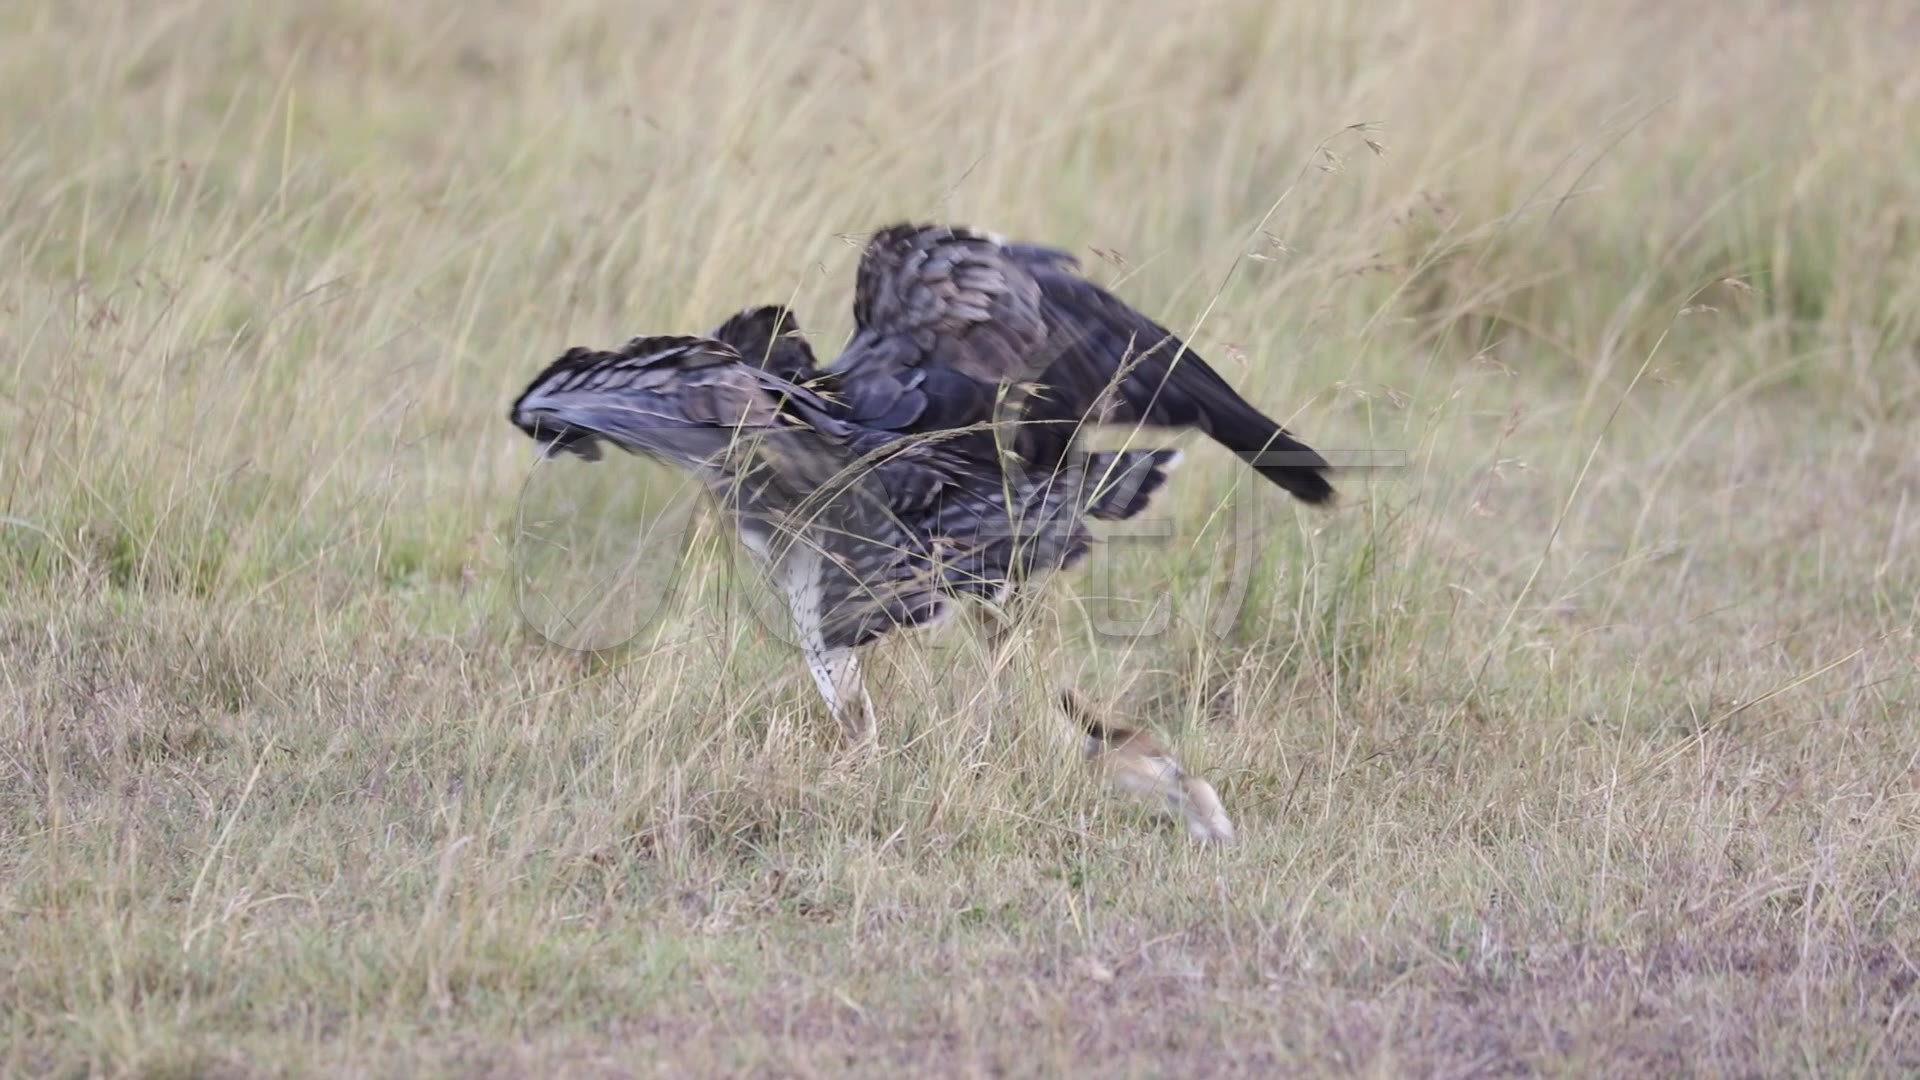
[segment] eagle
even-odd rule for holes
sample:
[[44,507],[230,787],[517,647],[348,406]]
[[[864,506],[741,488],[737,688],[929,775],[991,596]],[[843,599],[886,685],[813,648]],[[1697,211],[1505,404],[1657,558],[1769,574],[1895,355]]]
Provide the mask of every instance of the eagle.
[[[1087,519],[1121,520],[1143,512],[1181,457],[1173,448],[1090,451],[1080,436],[1092,424],[1199,431],[1248,458],[1258,474],[1309,504],[1326,505],[1334,496],[1324,459],[1245,401],[1183,341],[1082,275],[1069,254],[956,226],[901,224],[876,232],[862,253],[856,276],[855,333],[837,358],[820,367],[791,312],[776,304],[744,309],[704,336],[638,336],[615,350],[572,348],[542,369],[511,406],[510,420],[551,454],[570,453],[597,461],[602,442],[694,472],[730,518],[743,545],[784,596],[809,673],[849,743],[871,745],[877,723],[859,668],[859,650],[891,632],[939,622],[962,600],[1001,607],[1045,575],[1072,567],[1091,550]],[[1199,841],[1231,840],[1233,829],[1213,790],[1144,734],[1099,723],[1067,690],[1061,703],[1086,731],[1089,752],[1119,785],[1162,801]]]

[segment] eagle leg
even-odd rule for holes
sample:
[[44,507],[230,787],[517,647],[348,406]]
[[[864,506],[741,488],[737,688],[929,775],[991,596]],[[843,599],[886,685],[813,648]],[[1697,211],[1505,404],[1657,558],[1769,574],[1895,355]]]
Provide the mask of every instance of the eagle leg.
[[857,657],[851,649],[813,648],[810,643],[806,651],[807,664],[821,695],[839,726],[844,741],[853,748],[869,748],[876,742],[877,726],[873,705],[864,684]]

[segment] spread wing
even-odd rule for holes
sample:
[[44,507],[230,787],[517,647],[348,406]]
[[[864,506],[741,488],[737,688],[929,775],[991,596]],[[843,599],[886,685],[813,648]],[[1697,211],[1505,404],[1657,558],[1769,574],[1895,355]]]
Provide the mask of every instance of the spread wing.
[[867,426],[914,433],[1013,423],[1011,443],[1024,461],[1045,466],[1061,462],[1083,424],[1116,423],[1197,430],[1242,455],[1261,454],[1254,466],[1263,476],[1311,503],[1332,497],[1323,459],[1242,398],[1178,336],[1079,273],[1077,261],[1065,252],[948,226],[895,225],[876,234],[863,254],[857,277],[854,339],[829,369],[853,419]]
[[1046,334],[1039,284],[993,237],[961,228],[901,225],[879,231],[865,249],[857,272],[854,337],[830,368],[852,418],[863,425],[897,431],[952,430],[992,419],[998,387],[1022,382],[1039,373]]
[[833,417],[831,405],[816,394],[747,364],[726,344],[697,336],[637,337],[617,351],[572,348],[538,374],[512,405],[509,419],[551,453],[570,452],[597,461],[600,441],[606,441],[634,453],[652,455],[691,469],[722,467],[727,456],[738,447],[769,436],[791,436],[785,441],[842,451],[855,437],[849,426]]

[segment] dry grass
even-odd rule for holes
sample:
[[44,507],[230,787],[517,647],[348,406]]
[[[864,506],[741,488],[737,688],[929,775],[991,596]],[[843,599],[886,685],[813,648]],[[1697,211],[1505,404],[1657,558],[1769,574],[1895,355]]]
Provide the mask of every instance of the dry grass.
[[[1920,1070],[1920,728],[1915,728],[1920,444],[1920,23],[1906,4],[1410,3],[1003,4],[666,5],[17,0],[0,8],[0,275],[0,1068],[32,1075],[859,1073],[1847,1075]],[[1197,445],[1166,506],[1174,537],[1114,544],[1112,559],[1056,589],[1059,619],[994,687],[955,632],[889,648],[879,664],[885,755],[866,770],[839,769],[802,669],[735,609],[680,607],[619,656],[588,665],[525,634],[513,607],[511,528],[532,448],[504,419],[521,382],[563,345],[706,327],[744,303],[789,298],[829,342],[845,331],[854,250],[839,238],[903,216],[970,222],[1071,248],[1319,446],[1403,448],[1412,463],[1317,516],[1242,487],[1236,511],[1263,514],[1259,545],[1238,547],[1251,598],[1218,636],[1197,629],[1237,463]],[[1093,789],[1060,746],[1045,677],[1078,666],[1088,691],[1169,738],[1235,812],[1242,843],[1210,854]],[[1130,648],[1083,631],[1105,595],[1182,598],[1183,618]]]

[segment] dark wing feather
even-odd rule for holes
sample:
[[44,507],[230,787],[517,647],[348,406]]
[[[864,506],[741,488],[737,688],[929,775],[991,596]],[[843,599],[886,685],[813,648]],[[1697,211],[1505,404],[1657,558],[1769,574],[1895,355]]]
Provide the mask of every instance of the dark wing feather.
[[1074,256],[1062,251],[948,226],[895,225],[877,233],[864,251],[857,274],[854,339],[829,369],[834,387],[856,423],[905,433],[961,429],[1000,426],[1023,462],[1046,468],[1066,460],[1083,425],[1106,423],[1197,429],[1240,455],[1262,455],[1251,463],[1261,475],[1310,503],[1331,500],[1325,460],[1243,399],[1179,337],[1080,274]]
[[804,383],[819,376],[814,354],[791,311],[782,305],[766,305],[737,312],[712,332],[712,337],[729,345],[746,361],[778,377],[797,384]]
[[567,451],[595,461],[600,457],[598,442],[602,438],[624,445],[623,434],[630,436],[635,430],[672,422],[672,416],[660,418],[659,391],[677,379],[677,372],[695,370],[707,364],[707,342],[692,337],[635,338],[617,352],[573,347],[541,371],[514,401],[508,416],[515,425],[544,446],[549,455]]
[[852,437],[847,425],[832,416],[832,406],[818,395],[748,365],[726,344],[702,337],[664,336],[635,338],[617,352],[572,348],[533,379],[509,410],[512,422],[552,452],[570,452],[597,460],[599,439],[633,452],[654,455],[691,468],[711,468],[718,464],[717,456],[742,443],[742,437],[806,430],[819,440],[842,444]]
[[831,367],[853,420],[896,431],[926,431],[956,428],[991,420],[997,389],[1035,376],[1046,334],[1038,283],[989,236],[964,229],[902,225],[880,231],[865,249],[857,272],[854,339]]
[[1084,458],[1084,476],[1085,508],[1089,516],[1105,520],[1122,520],[1141,513],[1167,481],[1169,474],[1178,464],[1182,456],[1178,450],[1164,449],[1088,453]]
[[1246,401],[1180,337],[1078,273],[1072,258],[1046,249],[1020,247],[1020,260],[1041,286],[1049,333],[1050,361],[1038,381],[1045,389],[1024,403],[1026,431],[1056,446],[1083,421],[1198,430],[1238,454],[1260,456],[1252,464],[1259,474],[1309,503],[1324,503],[1333,497],[1324,459]]

